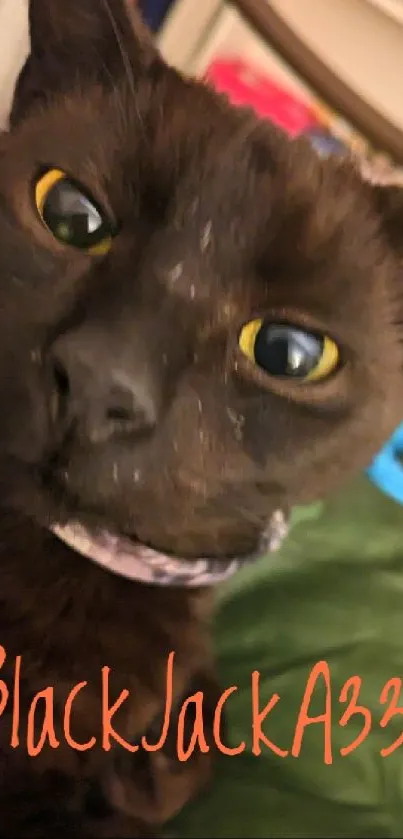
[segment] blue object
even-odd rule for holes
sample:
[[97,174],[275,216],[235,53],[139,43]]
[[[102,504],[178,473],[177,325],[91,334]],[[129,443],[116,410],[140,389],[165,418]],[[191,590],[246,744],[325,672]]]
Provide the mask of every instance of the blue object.
[[158,32],[173,1],[174,0],[139,0],[139,7],[145,22],[154,33]]
[[315,127],[309,129],[304,133],[308,138],[320,156],[324,157],[328,157],[332,155],[345,155],[348,150],[346,145],[327,130]]
[[398,503],[403,505],[403,422],[396,430],[390,439],[374,459],[367,471],[368,478],[384,493],[392,498]]

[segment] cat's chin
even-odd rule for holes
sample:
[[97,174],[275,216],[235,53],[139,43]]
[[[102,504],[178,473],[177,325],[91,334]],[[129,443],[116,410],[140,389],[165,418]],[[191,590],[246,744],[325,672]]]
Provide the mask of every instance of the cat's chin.
[[113,573],[134,581],[150,584],[164,586],[196,587],[213,585],[227,579],[243,567],[278,549],[281,545],[288,532],[287,518],[281,510],[277,510],[272,515],[255,552],[246,556],[214,557],[203,557],[192,559],[182,558],[158,551],[136,540],[115,534],[103,529],[90,529],[78,522],[52,525],[52,530],[55,536],[64,542],[68,547]]

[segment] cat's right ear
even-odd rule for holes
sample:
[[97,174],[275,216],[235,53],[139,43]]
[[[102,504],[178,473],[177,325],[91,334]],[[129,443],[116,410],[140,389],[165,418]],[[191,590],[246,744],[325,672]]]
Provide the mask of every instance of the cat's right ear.
[[17,124],[31,108],[48,101],[55,96],[67,94],[74,89],[85,89],[89,82],[111,88],[124,74],[134,85],[138,75],[152,63],[161,61],[151,37],[135,9],[133,0],[28,0],[29,15],[30,53],[16,84],[9,122],[11,127]]

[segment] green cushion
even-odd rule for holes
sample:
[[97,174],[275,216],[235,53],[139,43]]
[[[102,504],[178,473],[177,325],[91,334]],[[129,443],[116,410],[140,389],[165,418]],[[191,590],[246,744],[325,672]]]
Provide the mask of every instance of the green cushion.
[[[226,704],[229,721],[228,744],[234,746],[245,740],[246,748],[242,755],[221,757],[213,786],[177,817],[170,831],[182,837],[403,837],[403,747],[383,758],[380,750],[391,745],[403,732],[403,712],[395,714],[385,727],[380,725],[394,692],[391,686],[387,704],[379,702],[383,686],[393,677],[403,678],[403,509],[380,493],[362,476],[335,498],[301,512],[282,551],[243,571],[221,590],[216,624],[216,636],[223,687],[239,686]],[[290,755],[299,713],[309,676],[317,663],[325,660],[330,674],[331,730],[327,730],[328,746],[331,739],[332,764],[324,763],[325,723],[320,721],[305,727],[299,756]],[[263,745],[260,756],[252,754],[252,708],[251,673],[260,671],[260,705],[262,709],[275,692],[281,697],[264,722],[265,735],[290,754],[282,758]],[[367,707],[366,716],[371,722],[371,731],[361,745],[343,757],[339,752],[359,736],[365,722],[363,713],[354,713],[344,727],[339,723],[359,682],[351,683],[346,702],[338,701],[344,683],[353,675],[362,679],[358,702]],[[309,708],[310,716],[324,713],[326,700],[324,677],[319,675]]]

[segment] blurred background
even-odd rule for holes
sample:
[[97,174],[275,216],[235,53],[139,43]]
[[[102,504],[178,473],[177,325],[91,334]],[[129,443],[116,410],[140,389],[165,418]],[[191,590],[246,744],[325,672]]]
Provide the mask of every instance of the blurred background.
[[[183,72],[203,77],[229,95],[233,102],[254,107],[260,115],[269,117],[291,133],[308,132],[322,153],[343,152],[344,146],[370,159],[380,176],[392,163],[395,178],[402,179],[403,155],[403,96],[401,92],[403,73],[403,0],[130,0],[138,4],[146,21],[154,33],[165,58]],[[14,83],[29,48],[27,0],[0,0],[0,128],[6,124]]]
[[370,155],[380,172],[390,164],[403,165],[403,96],[400,88],[403,75],[403,0],[264,0],[138,0],[144,17],[152,29],[167,60],[185,72],[205,77],[230,96],[235,103],[249,104],[261,114],[275,120],[291,133],[309,132],[322,153],[340,150],[344,144],[361,154]]

